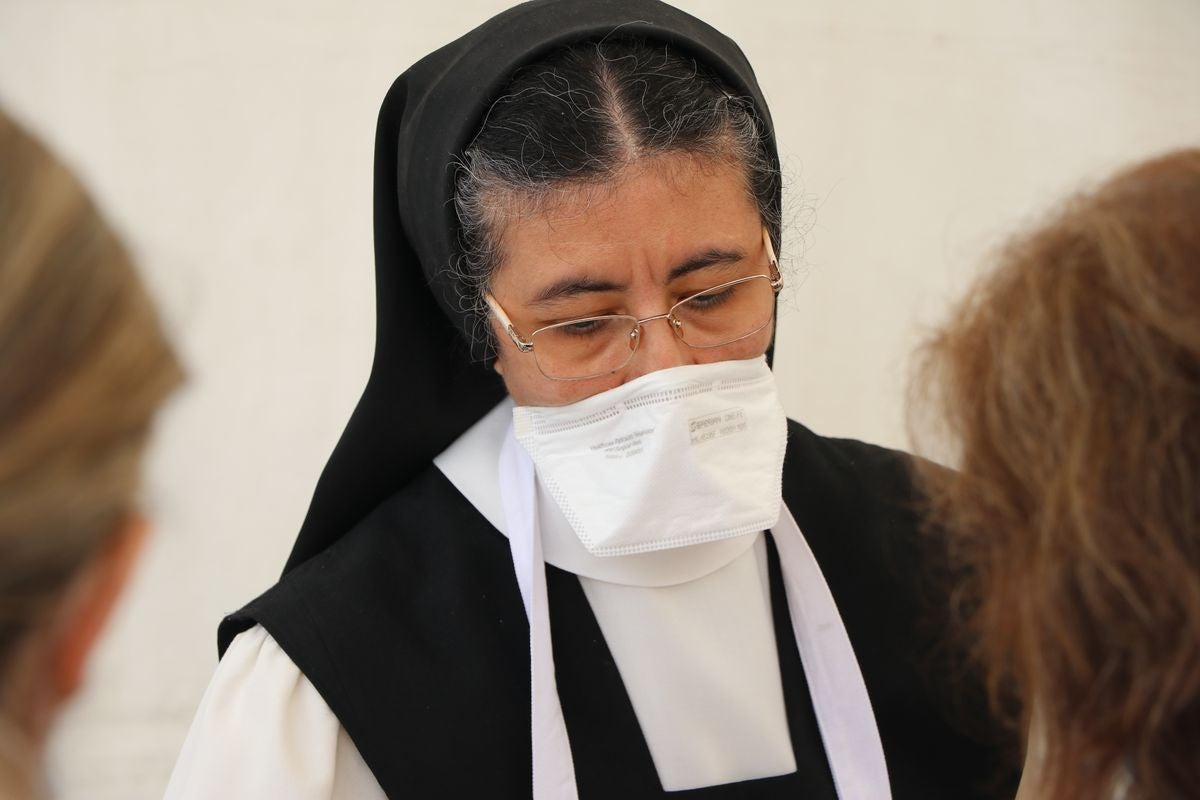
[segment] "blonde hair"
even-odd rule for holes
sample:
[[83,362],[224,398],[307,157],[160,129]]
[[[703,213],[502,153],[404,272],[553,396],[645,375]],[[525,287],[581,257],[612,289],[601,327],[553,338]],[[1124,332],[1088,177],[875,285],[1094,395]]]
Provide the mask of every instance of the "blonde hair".
[[926,465],[920,476],[930,502],[931,519],[947,534],[957,563],[971,576],[958,595],[997,706],[1017,709],[1013,722],[1027,727],[1032,710],[1040,743],[1035,789],[1041,797],[1111,798],[1122,785],[1128,798],[1190,797],[1200,785],[1200,151],[1192,148],[1139,165],[1065,204],[1043,227],[1010,243],[995,270],[983,278],[926,346],[917,384],[917,415],[938,414],[958,452],[957,473]]
[[0,679],[5,678],[16,644],[54,602],[73,575],[100,548],[132,506],[139,481],[139,467],[154,413],[182,379],[182,370],[168,342],[151,301],[125,249],[78,181],[37,141],[0,110]]

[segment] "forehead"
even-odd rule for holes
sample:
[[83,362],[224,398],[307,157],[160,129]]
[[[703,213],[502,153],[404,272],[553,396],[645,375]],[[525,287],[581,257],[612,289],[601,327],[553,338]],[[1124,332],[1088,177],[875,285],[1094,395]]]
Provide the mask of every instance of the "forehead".
[[508,218],[501,233],[503,259],[492,281],[493,287],[527,285],[573,272],[585,272],[589,278],[629,279],[635,271],[662,267],[699,249],[748,247],[759,241],[762,224],[740,168],[724,162],[687,155],[667,155],[634,163],[610,182],[570,189]]

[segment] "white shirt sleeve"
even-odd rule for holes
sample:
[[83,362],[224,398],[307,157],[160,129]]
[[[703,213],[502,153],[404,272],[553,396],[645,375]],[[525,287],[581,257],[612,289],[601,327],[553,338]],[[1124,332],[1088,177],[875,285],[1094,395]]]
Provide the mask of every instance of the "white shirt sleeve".
[[224,655],[200,704],[165,793],[165,800],[260,800],[264,798],[288,798],[292,800],[386,800],[386,796],[343,727],[315,688],[260,625],[237,636]]

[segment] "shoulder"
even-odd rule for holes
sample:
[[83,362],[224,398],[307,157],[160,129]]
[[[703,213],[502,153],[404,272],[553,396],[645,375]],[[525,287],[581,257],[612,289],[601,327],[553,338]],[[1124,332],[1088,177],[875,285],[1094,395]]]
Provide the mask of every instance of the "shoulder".
[[[424,739],[464,740],[463,726],[481,707],[504,719],[523,720],[528,714],[528,626],[506,539],[432,466],[386,501],[328,550],[292,570],[268,591],[221,623],[219,644],[226,648],[238,633],[259,624],[265,628],[325,701],[383,785],[425,787],[424,780],[443,774],[429,768]],[[509,758],[512,747],[528,746],[517,740],[493,749],[495,759]]]
[[[849,630],[861,634],[856,644],[911,636],[924,619],[940,626],[945,604],[942,548],[939,541],[925,531],[909,468],[911,457],[903,453],[853,440],[822,437],[793,422],[789,424],[789,440],[783,487],[785,501],[809,544],[834,595]],[[899,651],[909,647],[899,638],[888,643]]]
[[848,438],[834,438],[818,435],[801,424],[789,418],[787,455],[785,465],[785,481],[808,483],[824,493],[832,492],[835,498],[844,500],[855,495],[861,500],[864,493],[870,498],[889,500],[911,499],[913,495],[910,467],[912,458],[909,454]]
[[897,547],[908,550],[921,542],[920,504],[911,473],[912,457],[905,453],[850,439],[824,437],[789,419],[787,452],[783,480],[784,499],[815,550],[846,550],[845,555],[862,557],[872,561]]
[[[975,674],[966,669],[958,643],[948,632],[953,630],[950,600],[952,584],[943,540],[923,523],[920,497],[912,479],[912,455],[854,440],[823,437],[789,420],[789,439],[784,479],[784,497],[819,564],[841,614],[867,684],[895,785],[927,786],[921,796],[989,796],[988,792],[962,794],[962,787],[982,774],[1006,777],[1005,753],[993,743],[1007,741],[989,718]],[[936,748],[951,766],[941,774],[928,771],[928,749]]]
[[[384,502],[329,549],[292,570],[266,592],[222,622],[218,638],[223,649],[240,632],[256,624],[264,627],[299,667],[357,741],[362,730],[379,727],[376,703],[400,709],[416,723],[429,718],[432,695],[453,686],[486,686],[477,674],[481,664],[492,664],[489,679],[504,682],[515,668],[528,669],[527,623],[507,541],[432,464],[424,472]],[[363,694],[362,685],[380,687],[373,697]]]
[[[377,782],[323,698],[264,628],[255,626],[236,637],[221,661],[200,704],[164,796],[169,800],[213,797],[246,798],[269,796],[319,800],[340,796],[383,797]],[[355,788],[352,796],[344,793],[349,786]]]
[[369,606],[374,609],[412,610],[414,604],[432,603],[455,587],[478,578],[497,563],[509,564],[506,539],[470,504],[436,467],[432,465],[386,500],[330,548],[292,570],[267,591],[222,622],[218,637],[219,650],[223,653],[235,635],[260,622],[287,647],[294,629],[330,617],[354,619],[368,596],[374,601]]

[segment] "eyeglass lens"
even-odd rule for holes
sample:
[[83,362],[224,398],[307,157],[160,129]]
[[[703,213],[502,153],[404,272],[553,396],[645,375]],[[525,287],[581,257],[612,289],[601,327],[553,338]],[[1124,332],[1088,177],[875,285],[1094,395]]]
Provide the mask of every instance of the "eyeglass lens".
[[[596,376],[617,371],[632,359],[640,337],[635,316],[607,315],[569,321],[544,328],[532,334],[533,353],[540,369],[548,378],[570,379]],[[775,293],[767,276],[754,276],[710,289],[686,299],[673,307],[671,314],[679,323],[670,325],[677,336],[692,348],[712,348],[743,339],[762,329],[770,322],[774,311]]]

